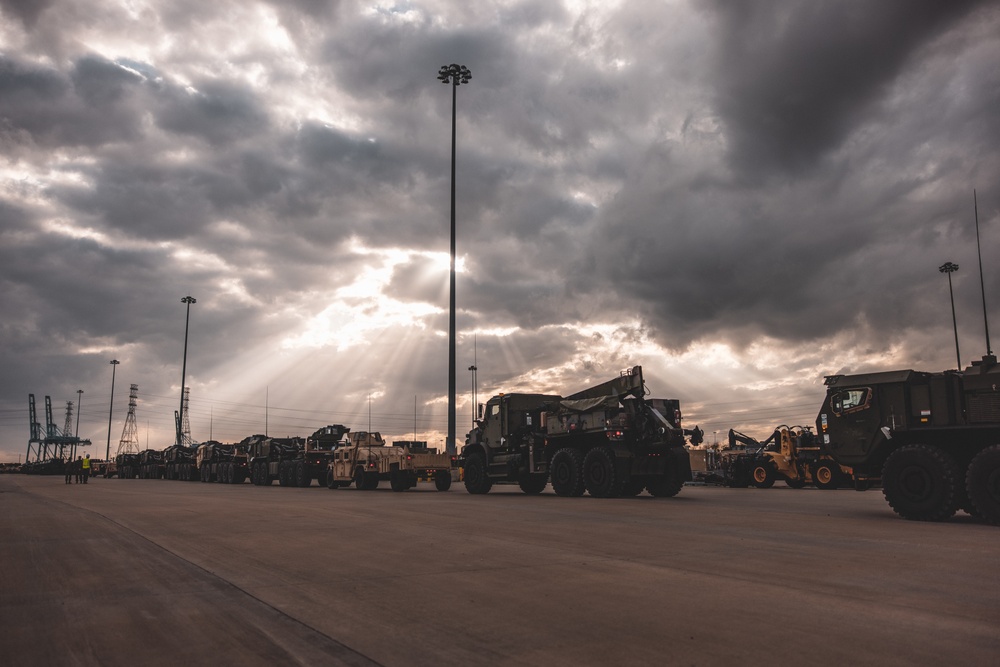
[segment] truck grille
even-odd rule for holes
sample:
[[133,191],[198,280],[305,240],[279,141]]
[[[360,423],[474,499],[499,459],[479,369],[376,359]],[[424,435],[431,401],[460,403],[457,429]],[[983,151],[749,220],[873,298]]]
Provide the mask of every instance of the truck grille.
[[970,423],[1000,422],[1000,393],[991,393],[970,394],[967,398],[967,413]]

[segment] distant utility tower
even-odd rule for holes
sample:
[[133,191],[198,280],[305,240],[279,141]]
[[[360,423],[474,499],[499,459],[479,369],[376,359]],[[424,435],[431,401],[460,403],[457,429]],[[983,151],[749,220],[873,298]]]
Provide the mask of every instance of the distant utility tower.
[[183,392],[181,424],[181,444],[186,445],[192,445],[192,440],[190,432],[189,413],[189,405],[190,387],[184,387]]
[[67,401],[66,408],[66,415],[62,434],[65,436],[73,436],[73,423],[72,419],[73,413],[73,401]]
[[137,384],[130,384],[129,407],[122,434],[116,455],[129,454],[139,454],[136,417],[137,395],[138,388]]

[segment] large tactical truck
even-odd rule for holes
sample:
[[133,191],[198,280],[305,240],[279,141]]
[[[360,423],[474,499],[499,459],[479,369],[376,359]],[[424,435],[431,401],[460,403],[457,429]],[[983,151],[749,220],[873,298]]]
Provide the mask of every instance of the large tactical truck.
[[119,479],[133,479],[139,477],[140,465],[140,455],[137,453],[122,453],[115,457],[116,472]]
[[238,444],[225,444],[214,441],[209,441],[198,446],[196,456],[196,465],[198,469],[200,482],[217,482],[231,484],[243,484],[249,476],[249,464],[245,446]]
[[276,479],[283,486],[292,486],[295,463],[304,444],[303,439],[298,437],[272,438],[258,434],[244,439],[241,444],[245,446],[249,457],[251,483],[255,485],[264,486],[270,486]]
[[646,489],[652,496],[673,497],[692,476],[689,455],[685,447],[685,436],[690,436],[692,444],[700,444],[703,432],[696,428],[689,431],[682,428],[679,400],[647,398],[641,366],[634,366],[613,379],[567,397],[548,394],[501,394],[490,398],[466,439],[460,458],[468,493],[487,494],[495,483],[517,483],[525,494],[540,494],[551,480],[554,492],[561,496],[581,496],[585,491],[596,497],[634,496]]
[[160,450],[147,449],[138,454],[139,462],[139,478],[146,479],[163,479],[165,472],[164,459],[164,452]]
[[349,434],[347,443],[333,452],[327,478],[327,486],[333,490],[353,483],[358,490],[372,490],[377,488],[382,481],[389,481],[391,490],[399,492],[415,487],[419,478],[433,478],[437,491],[448,491],[452,482],[451,470],[457,458],[446,454],[439,454],[436,449],[428,448],[426,442],[412,441],[399,441],[388,447],[379,432],[360,432]]
[[860,491],[880,483],[887,502],[898,515],[911,520],[945,520],[961,509],[1000,525],[1000,367],[995,356],[990,353],[964,370],[933,373],[904,370],[854,375],[835,375],[826,377],[827,394],[817,419],[817,431],[835,460],[853,468],[856,486]]
[[196,448],[192,446],[180,445],[175,444],[163,450],[164,476],[168,480],[198,481],[198,471],[195,458]]

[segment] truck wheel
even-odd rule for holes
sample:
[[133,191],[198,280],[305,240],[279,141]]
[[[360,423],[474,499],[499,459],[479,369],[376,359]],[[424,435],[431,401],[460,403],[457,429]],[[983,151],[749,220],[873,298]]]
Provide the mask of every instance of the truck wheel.
[[326,479],[327,469],[321,469],[317,474],[317,485],[321,487],[326,486]]
[[203,463],[200,468],[200,480],[206,483],[210,481],[210,468],[208,463]]
[[839,481],[840,473],[839,466],[833,462],[828,460],[822,460],[816,463],[812,471],[813,479],[814,483],[817,488],[826,490],[835,489],[839,486]]
[[684,481],[678,478],[674,475],[668,473],[647,483],[647,489],[652,496],[657,497],[672,497],[677,495],[683,487]]
[[380,480],[379,481],[378,473],[372,472],[367,472],[364,476],[364,484],[363,488],[366,490],[374,490],[378,488]]
[[365,490],[365,473],[363,467],[359,466],[355,470],[353,477],[353,481],[357,490]]
[[397,471],[395,470],[390,472],[390,486],[392,491],[397,492],[402,492],[408,490],[410,487],[407,479]]
[[485,457],[481,454],[472,454],[467,458],[464,469],[464,482],[467,492],[471,494],[485,494],[489,492],[492,487],[492,480],[488,477]]
[[591,496],[601,498],[616,497],[618,488],[615,477],[615,459],[614,454],[608,447],[593,447],[584,458],[583,470],[584,485]]
[[451,470],[440,470],[435,473],[434,480],[436,489],[441,492],[448,491],[452,484]]
[[952,458],[940,449],[924,445],[908,445],[900,448],[891,453],[885,462],[882,473],[882,483],[884,496],[894,511],[903,518],[924,521],[940,521],[949,518],[956,512],[959,502],[957,466]]
[[328,489],[333,490],[338,489],[340,486],[331,470],[326,470],[326,485]]
[[294,465],[293,486],[301,487],[303,488],[311,485],[311,476],[309,475],[304,461],[297,461]]
[[639,495],[644,489],[646,485],[646,479],[639,477],[632,477],[625,484],[621,495],[624,497],[634,497]]
[[751,483],[757,488],[765,489],[773,487],[775,480],[775,472],[773,467],[769,460],[763,460],[755,463],[751,469]]
[[973,458],[966,475],[966,486],[968,495],[972,505],[982,518],[992,524],[1000,524],[1000,445],[994,445],[981,451]]
[[525,494],[534,495],[540,494],[544,490],[548,483],[548,475],[543,473],[541,474],[524,474],[519,477],[518,482],[520,488]]
[[786,478],[784,481],[787,486],[794,489],[800,489],[804,488],[807,483],[800,479],[794,479]]
[[566,446],[555,453],[550,464],[550,479],[553,490],[557,495],[565,497],[575,497],[582,496],[585,490],[583,475],[583,456],[579,450]]

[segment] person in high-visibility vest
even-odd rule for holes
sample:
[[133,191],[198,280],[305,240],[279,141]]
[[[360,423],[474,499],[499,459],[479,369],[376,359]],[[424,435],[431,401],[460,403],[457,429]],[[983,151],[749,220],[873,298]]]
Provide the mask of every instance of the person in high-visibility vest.
[[82,465],[83,483],[86,484],[88,480],[90,474],[91,468],[91,462],[88,453],[83,460]]

